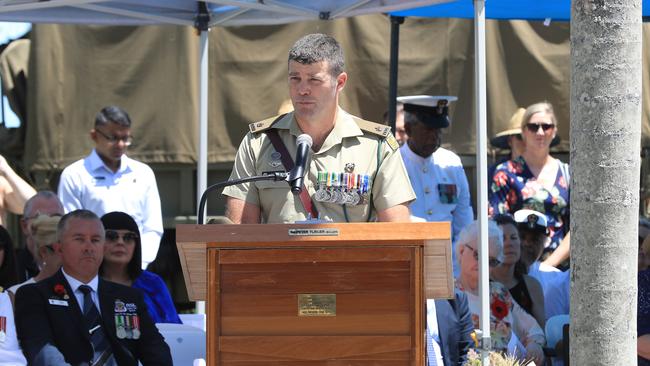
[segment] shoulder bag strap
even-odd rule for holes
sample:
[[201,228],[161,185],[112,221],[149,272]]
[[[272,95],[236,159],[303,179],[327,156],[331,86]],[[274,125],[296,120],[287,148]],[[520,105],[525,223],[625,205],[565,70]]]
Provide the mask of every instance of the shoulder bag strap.
[[[294,163],[285,145],[280,138],[277,129],[272,128],[264,131],[264,132],[269,138],[276,151],[281,154],[281,160],[288,173],[294,168]],[[309,195],[307,188],[303,183],[302,189],[299,197],[306,211],[310,213],[312,218],[317,219],[318,217],[318,212]]]

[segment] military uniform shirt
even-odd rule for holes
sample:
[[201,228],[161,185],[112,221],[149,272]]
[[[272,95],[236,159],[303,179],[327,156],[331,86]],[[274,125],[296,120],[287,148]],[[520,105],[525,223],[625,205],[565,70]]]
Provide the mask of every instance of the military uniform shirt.
[[[346,172],[346,164],[355,164],[351,173],[369,175],[372,204],[369,221],[376,220],[376,212],[412,201],[415,197],[399,152],[391,134],[386,139],[393,139],[390,144],[381,136],[363,131],[356,122],[377,126],[377,131],[383,131],[385,126],[371,123],[358,119],[339,108],[334,128],[329,134],[318,152],[312,152],[308,171],[305,177],[305,185],[312,200],[322,219],[337,222],[346,222],[343,205],[329,202],[319,202],[313,199],[317,188],[318,172]],[[307,213],[299,197],[292,194],[288,183],[284,181],[262,181],[231,186],[224,189],[223,194],[259,206],[261,211],[261,221],[267,223],[291,223],[307,219]],[[266,133],[254,131],[247,134],[239,147],[230,180],[258,175],[271,171],[285,171],[278,155]],[[294,118],[290,112],[273,125],[294,161],[296,149],[296,137],[302,133]],[[368,218],[371,207],[367,201],[358,205],[346,205],[349,222],[365,222]],[[262,127],[263,123],[252,124],[251,130],[255,130],[256,124]]]
[[473,212],[470,201],[469,185],[460,158],[454,153],[441,147],[436,150],[430,157],[424,158],[416,154],[405,143],[400,149],[405,166],[417,197],[410,207],[412,215],[423,219],[429,222],[448,221],[452,223],[452,242],[454,246],[452,253],[454,274],[458,274],[457,256],[455,244],[461,229],[473,221]]

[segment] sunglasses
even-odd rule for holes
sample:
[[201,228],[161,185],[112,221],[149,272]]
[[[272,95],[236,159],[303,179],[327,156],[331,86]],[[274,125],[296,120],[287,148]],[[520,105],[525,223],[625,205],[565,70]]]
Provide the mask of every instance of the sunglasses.
[[540,129],[538,128],[542,128],[543,131],[546,132],[554,128],[556,126],[552,123],[528,123],[527,122],[526,127],[530,132],[535,133]]
[[132,232],[128,232],[121,235],[116,231],[112,230],[106,230],[105,235],[106,241],[117,242],[121,236],[123,242],[128,243],[133,243],[138,239],[138,235]]
[[[501,263],[498,259],[494,258],[489,258],[488,261],[489,266],[492,267],[496,267],[500,265]],[[473,255],[474,260],[478,261],[479,259],[478,251],[468,245],[465,245],[465,247],[471,250]]]

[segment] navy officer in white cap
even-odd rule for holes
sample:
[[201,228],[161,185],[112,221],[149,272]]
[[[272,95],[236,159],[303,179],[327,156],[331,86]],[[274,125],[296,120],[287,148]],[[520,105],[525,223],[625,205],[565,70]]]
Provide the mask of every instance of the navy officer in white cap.
[[[470,201],[470,195],[468,183],[461,161],[460,157],[451,151],[441,147],[442,130],[450,125],[450,120],[448,114],[448,102],[457,100],[457,97],[439,97],[422,95],[418,96],[399,97],[398,101],[404,104],[404,115],[405,129],[409,139],[400,149],[413,189],[416,194],[416,200],[410,204],[411,215],[429,222],[436,221],[452,221],[452,242],[455,248],[456,239],[462,228],[473,221],[473,213]],[[458,274],[457,262],[454,257],[454,275]],[[454,256],[457,251],[453,250]]]

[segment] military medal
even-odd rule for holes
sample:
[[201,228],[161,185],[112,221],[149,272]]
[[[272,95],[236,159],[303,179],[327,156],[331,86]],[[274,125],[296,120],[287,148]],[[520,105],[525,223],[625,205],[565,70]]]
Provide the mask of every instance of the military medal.
[[133,339],[137,339],[136,340],[140,338],[139,319],[138,315],[133,315],[132,317],[132,321],[133,329],[132,331]]
[[2,316],[0,316],[0,343],[4,343],[6,341],[7,323],[6,317]]
[[123,316],[121,315],[115,315],[116,329],[116,334],[117,338],[122,339],[126,338],[126,329],[125,331]]
[[337,173],[332,172],[334,173],[331,173],[331,188],[330,192],[331,196],[330,197],[329,202],[333,203],[337,203],[339,200],[341,195],[339,190],[340,186],[340,185]]
[[346,163],[345,166],[345,172],[348,173],[352,173],[354,171],[355,165],[354,163]]

